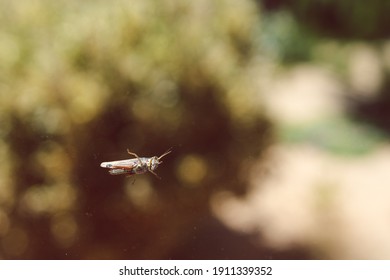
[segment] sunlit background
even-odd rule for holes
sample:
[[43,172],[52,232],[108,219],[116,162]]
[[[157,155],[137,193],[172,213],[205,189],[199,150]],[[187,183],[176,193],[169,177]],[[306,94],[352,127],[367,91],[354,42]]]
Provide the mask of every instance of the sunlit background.
[[[174,0],[58,1],[43,0],[27,1],[0,0],[0,259],[390,259],[390,146],[388,141],[390,125],[390,2],[386,0],[368,1],[247,0],[201,1]],[[131,177],[110,175],[100,162],[131,158],[126,149],[145,157],[159,156],[171,147],[174,151],[166,156],[156,172],[161,180],[150,173]]]

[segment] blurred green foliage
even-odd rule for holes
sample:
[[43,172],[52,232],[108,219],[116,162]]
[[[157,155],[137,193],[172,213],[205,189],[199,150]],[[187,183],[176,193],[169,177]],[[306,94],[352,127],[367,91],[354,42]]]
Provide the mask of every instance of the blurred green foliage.
[[317,45],[321,42],[321,38],[318,37],[311,33],[306,29],[301,27],[291,14],[286,11],[282,11],[275,13],[267,14],[263,16],[263,26],[261,34],[262,44],[267,53],[278,59],[281,62],[286,65],[292,65],[304,61],[310,61],[313,55],[313,51]]
[[295,126],[289,126],[281,127],[279,133],[281,139],[287,143],[292,144],[309,144],[320,149],[337,155],[350,156],[362,155],[370,153],[385,142],[386,135],[373,127],[356,122],[351,121],[344,118],[333,118],[307,124],[303,124]]
[[[259,45],[254,44],[259,25],[259,10],[249,1],[99,1],[4,1],[0,1],[0,151],[2,162],[0,173],[0,258],[116,258],[153,258],[192,257],[188,244],[209,219],[208,198],[215,190],[226,189],[242,194],[247,188],[247,172],[252,160],[259,156],[270,140],[270,127],[262,112],[256,81],[261,69]],[[158,172],[163,179],[158,182],[153,176],[143,175],[135,180],[111,176],[99,167],[100,162],[128,158],[126,147],[142,156],[159,155],[172,145],[173,153],[166,157]]]
[[258,2],[266,9],[271,11],[278,10],[289,10],[301,25],[319,35],[346,40],[382,40],[388,38],[390,34],[389,28],[390,22],[388,15],[390,11],[390,2],[386,0],[375,0],[371,1],[357,0],[347,0],[343,1],[333,0],[319,0],[315,1],[305,0],[262,0]]

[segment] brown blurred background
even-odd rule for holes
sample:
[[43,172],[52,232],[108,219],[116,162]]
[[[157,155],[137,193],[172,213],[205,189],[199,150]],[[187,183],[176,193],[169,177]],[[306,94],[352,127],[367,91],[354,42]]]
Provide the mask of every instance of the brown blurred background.
[[[390,127],[389,76],[390,68],[389,1],[318,1],[221,1],[69,1],[18,1],[0,0],[0,259],[237,259],[390,258],[390,147],[387,140]],[[109,175],[100,162],[131,158],[126,152],[127,148],[141,156],[159,156],[171,146],[173,150],[157,170],[161,180],[149,173],[131,178]]]

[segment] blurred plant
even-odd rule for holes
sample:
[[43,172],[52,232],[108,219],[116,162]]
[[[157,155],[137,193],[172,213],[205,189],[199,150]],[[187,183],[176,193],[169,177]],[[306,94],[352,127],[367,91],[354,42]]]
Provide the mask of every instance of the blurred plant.
[[[215,189],[229,189],[237,193],[244,193],[247,187],[246,173],[251,159],[255,159],[270,142],[269,125],[262,113],[256,80],[261,69],[259,48],[254,44],[259,21],[256,7],[249,1],[118,1],[114,3],[103,1],[1,1],[0,6],[0,107],[0,151],[3,164],[0,173],[0,234],[3,238],[0,249],[0,258],[169,258],[191,239],[208,214],[208,198]],[[172,145],[175,151],[165,160],[158,187],[154,188],[152,178],[142,177],[133,185],[122,177],[112,177],[99,167],[99,162],[126,157],[126,147],[146,157],[161,153]]]
[[309,143],[313,146],[337,155],[352,156],[368,154],[380,145],[384,143],[386,138],[382,132],[370,126],[357,123],[344,118],[339,117],[339,118],[323,120],[319,122],[314,122],[309,124],[293,126],[285,126],[280,129],[280,138],[288,143],[302,144],[303,143]]

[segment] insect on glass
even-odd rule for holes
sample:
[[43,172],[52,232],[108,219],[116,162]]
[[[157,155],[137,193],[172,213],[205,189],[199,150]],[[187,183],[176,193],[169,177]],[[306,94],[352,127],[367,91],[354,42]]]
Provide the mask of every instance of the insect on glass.
[[154,172],[157,168],[162,162],[161,159],[172,151],[171,148],[165,152],[165,153],[158,157],[157,156],[149,157],[139,157],[136,153],[131,152],[127,149],[128,154],[135,156],[135,158],[123,160],[107,162],[102,162],[100,166],[104,168],[110,168],[109,173],[112,175],[118,175],[125,174],[129,176],[146,173],[148,171],[155,175],[159,179],[161,178]]

